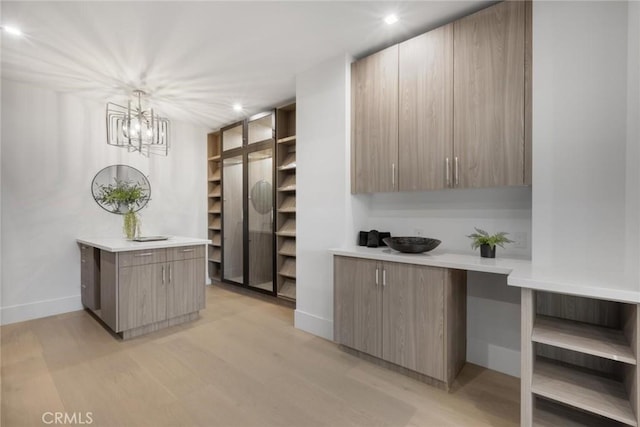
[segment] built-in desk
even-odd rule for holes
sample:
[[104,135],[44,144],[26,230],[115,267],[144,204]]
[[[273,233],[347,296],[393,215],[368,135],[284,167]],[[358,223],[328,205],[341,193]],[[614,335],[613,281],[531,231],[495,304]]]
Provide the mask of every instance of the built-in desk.
[[424,254],[403,254],[387,248],[350,247],[329,250],[334,256],[334,333],[336,342],[389,365],[406,370],[421,380],[425,376],[448,387],[464,362],[466,331],[462,321],[467,302],[459,272],[475,271],[508,275],[507,284],[521,288],[521,425],[571,426],[576,425],[637,425],[640,414],[640,371],[638,367],[640,351],[640,318],[638,307],[640,296],[638,278],[616,271],[616,266],[593,266],[580,268],[537,266],[526,260],[500,258],[488,259],[473,255],[450,254],[437,251]]
[[134,242],[119,238],[77,238],[81,253],[81,295],[83,305],[94,313],[111,329],[125,339],[189,321],[197,318],[199,310],[205,308],[206,246],[209,240],[180,237],[173,237],[167,240],[148,242]]

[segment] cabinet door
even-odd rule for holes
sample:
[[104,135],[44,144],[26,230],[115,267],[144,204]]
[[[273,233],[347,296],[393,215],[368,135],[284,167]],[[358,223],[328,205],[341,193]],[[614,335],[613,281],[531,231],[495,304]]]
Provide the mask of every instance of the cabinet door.
[[142,326],[166,319],[166,269],[166,264],[150,264],[119,268],[119,290],[118,295],[119,331],[127,330]]
[[395,45],[358,61],[352,64],[352,175],[352,192],[357,193],[388,192],[397,190],[398,140],[398,46]]
[[399,191],[442,189],[448,187],[451,179],[450,168],[453,164],[453,25],[449,24],[399,44],[399,109]]
[[174,261],[167,264],[167,300],[166,304],[167,312],[167,318],[171,318],[195,312],[205,307],[205,286],[204,259],[201,258],[178,261]]
[[515,1],[505,1],[455,22],[454,33],[454,149],[457,160],[454,164],[456,187],[488,187],[524,184],[524,138],[525,2]]
[[381,286],[376,284],[376,271],[380,264],[374,261],[336,256],[334,260],[334,339],[338,343],[378,357],[382,356],[382,338],[381,333],[382,311]]
[[83,306],[84,306],[92,310],[100,310],[100,286],[99,263],[99,250],[89,246],[81,245],[81,299]]
[[383,353],[382,358],[388,361],[440,380],[444,380],[444,292],[445,270],[440,268],[394,263],[384,263],[383,310]]

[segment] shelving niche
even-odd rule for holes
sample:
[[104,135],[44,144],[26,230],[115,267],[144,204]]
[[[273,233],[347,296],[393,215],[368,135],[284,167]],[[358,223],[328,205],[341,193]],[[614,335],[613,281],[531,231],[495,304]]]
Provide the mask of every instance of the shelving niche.
[[638,391],[639,373],[637,368],[638,360],[638,321],[637,304],[617,302],[522,289],[522,381],[521,426],[541,425],[620,425],[637,426],[640,403]]
[[277,250],[277,289],[278,297],[294,301],[296,297],[296,193],[296,108],[295,103],[276,109],[277,168],[277,216],[276,220]]
[[213,242],[208,245],[208,270],[210,278],[215,281],[220,281],[221,277],[221,180],[221,136],[219,131],[208,134],[207,143],[207,175],[208,229],[208,238]]

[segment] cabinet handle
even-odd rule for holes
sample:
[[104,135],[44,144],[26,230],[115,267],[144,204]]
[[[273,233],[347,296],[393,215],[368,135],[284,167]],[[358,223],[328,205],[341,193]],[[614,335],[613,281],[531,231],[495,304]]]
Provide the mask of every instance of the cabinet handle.
[[86,289],[86,285],[82,284],[84,285],[81,285],[82,289]]
[[395,163],[392,163],[392,189],[395,189],[395,174],[396,176],[395,170],[396,166]]
[[446,157],[445,164],[445,172],[446,182],[446,186],[449,187],[451,186],[450,169],[450,161],[449,157]]
[[172,268],[170,264],[169,266],[169,283],[173,282],[172,281]]
[[459,164],[457,155],[454,159],[454,185],[457,186],[459,185],[459,170],[458,166]]
[[185,249],[181,250],[181,252],[192,252],[195,250],[193,249]]
[[383,268],[383,274],[382,285],[385,286],[386,286],[386,269]]
[[162,284],[166,283],[165,282],[165,266],[162,266]]
[[86,260],[85,259],[81,259],[82,264],[83,263],[86,263]]
[[147,256],[151,256],[154,254],[151,252],[148,253],[136,254],[135,253],[134,257],[142,257]]
[[377,287],[379,284],[379,271],[378,267],[376,267],[375,278],[375,283]]

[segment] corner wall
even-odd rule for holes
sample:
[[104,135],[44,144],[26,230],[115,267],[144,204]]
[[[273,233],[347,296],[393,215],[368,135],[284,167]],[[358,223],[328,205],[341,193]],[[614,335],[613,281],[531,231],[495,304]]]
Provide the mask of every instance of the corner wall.
[[1,319],[4,324],[81,309],[79,250],[74,238],[81,236],[122,236],[122,217],[106,212],[96,204],[92,197],[90,187],[94,175],[102,168],[112,164],[126,164],[137,168],[149,177],[152,191],[150,204],[141,211],[143,234],[181,235],[206,238],[206,128],[172,121],[172,144],[168,157],[146,157],[106,145],[104,104],[32,86],[3,80],[2,84],[1,245],[3,266]]

